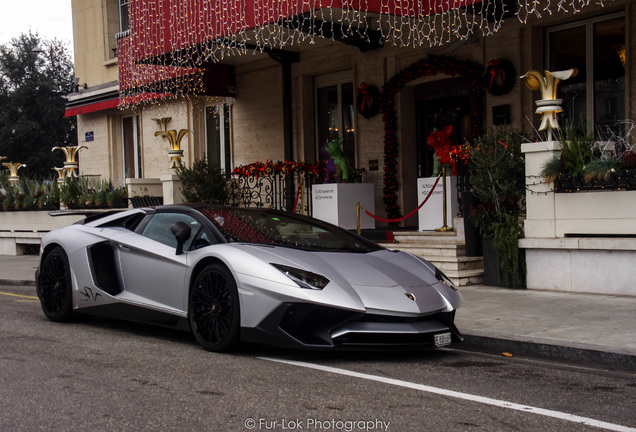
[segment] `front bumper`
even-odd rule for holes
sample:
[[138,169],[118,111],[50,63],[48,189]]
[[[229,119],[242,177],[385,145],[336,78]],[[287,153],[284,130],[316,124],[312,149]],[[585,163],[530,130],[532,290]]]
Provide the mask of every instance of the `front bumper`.
[[453,341],[460,341],[464,339],[454,324],[454,311],[416,317],[403,317],[362,313],[318,305],[302,303],[283,303],[256,327],[251,329],[242,328],[242,340],[279,345],[312,348],[364,347],[436,347],[436,335],[450,334]]

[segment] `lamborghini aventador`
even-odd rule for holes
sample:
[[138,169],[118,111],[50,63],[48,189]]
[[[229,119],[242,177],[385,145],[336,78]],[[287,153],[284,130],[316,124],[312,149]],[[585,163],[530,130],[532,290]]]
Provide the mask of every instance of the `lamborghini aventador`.
[[438,269],[424,259],[403,252],[391,251],[351,232],[313,218],[280,211],[252,208],[199,205],[172,205],[94,214],[72,225],[52,231],[43,237],[36,277],[37,292],[44,313],[51,321],[67,321],[82,313],[155,324],[191,331],[202,346],[209,351],[225,351],[242,341],[311,348],[362,347],[440,347],[462,338],[454,323],[455,310],[463,303],[461,296],[451,281]]

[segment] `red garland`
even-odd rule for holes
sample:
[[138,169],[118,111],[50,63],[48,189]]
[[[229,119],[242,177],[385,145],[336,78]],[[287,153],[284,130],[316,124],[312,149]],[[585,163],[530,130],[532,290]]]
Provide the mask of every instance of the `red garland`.
[[484,87],[482,80],[484,68],[477,63],[461,61],[450,57],[429,55],[429,57],[412,64],[394,76],[383,86],[380,98],[384,124],[385,124],[384,149],[384,176],[383,199],[388,219],[396,219],[400,217],[400,209],[397,203],[397,193],[399,186],[396,175],[397,169],[397,154],[399,145],[397,137],[397,115],[394,107],[393,96],[403,88],[408,83],[418,78],[442,73],[452,76],[459,75],[468,78],[469,84],[470,128],[467,138],[470,144],[481,134],[483,125],[484,107]]
[[280,174],[289,175],[290,173],[299,172],[319,177],[322,176],[325,170],[325,165],[324,161],[313,163],[309,163],[302,161],[270,161],[266,160],[265,162],[259,161],[251,164],[238,166],[231,173],[240,177],[257,177],[279,173]]

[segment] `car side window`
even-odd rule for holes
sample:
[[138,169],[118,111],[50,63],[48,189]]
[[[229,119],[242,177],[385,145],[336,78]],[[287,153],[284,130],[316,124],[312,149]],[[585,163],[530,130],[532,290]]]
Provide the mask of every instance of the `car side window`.
[[170,230],[170,226],[177,222],[183,222],[189,225],[191,229],[191,235],[184,245],[184,250],[189,250],[193,240],[197,236],[201,230],[201,224],[195,219],[188,215],[177,213],[156,213],[151,219],[145,227],[141,235],[176,249],[177,245],[177,240]]

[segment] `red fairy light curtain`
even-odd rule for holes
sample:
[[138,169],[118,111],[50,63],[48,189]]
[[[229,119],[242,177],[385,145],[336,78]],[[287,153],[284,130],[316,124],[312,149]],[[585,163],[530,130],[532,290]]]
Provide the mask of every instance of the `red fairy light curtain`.
[[[515,2],[496,0],[149,0],[131,0],[129,7],[131,30],[118,47],[120,72],[121,106],[130,106],[143,93],[180,95],[200,93],[202,85],[197,69],[221,60],[230,55],[244,55],[270,48],[281,49],[300,44],[314,43],[317,38],[341,39],[351,36],[368,40],[370,32],[379,33],[383,43],[402,47],[437,46],[475,34],[486,36],[498,31],[507,12],[504,5]],[[577,12],[592,0],[516,0],[517,17],[524,23],[532,14],[538,18],[556,11]]]
[[136,62],[131,54],[135,51],[130,47],[131,42],[130,38],[124,37],[117,40],[120,94],[119,107],[124,108],[131,107],[143,102],[177,97],[176,88],[184,89],[201,84],[197,74],[198,69],[188,68],[180,68],[172,66],[154,65],[145,64]]

